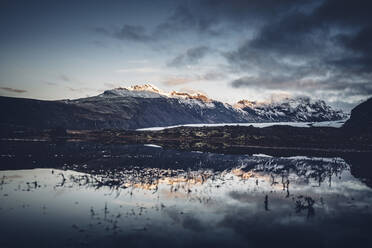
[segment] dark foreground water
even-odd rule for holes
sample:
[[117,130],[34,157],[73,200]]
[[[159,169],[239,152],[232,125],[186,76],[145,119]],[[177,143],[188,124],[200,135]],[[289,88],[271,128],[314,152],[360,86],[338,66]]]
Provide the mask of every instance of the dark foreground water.
[[2,142],[0,156],[0,247],[299,247],[372,247],[372,197],[370,165],[365,156],[320,158],[296,157],[281,158],[264,155],[233,155],[167,150],[152,146],[107,145],[84,143]]

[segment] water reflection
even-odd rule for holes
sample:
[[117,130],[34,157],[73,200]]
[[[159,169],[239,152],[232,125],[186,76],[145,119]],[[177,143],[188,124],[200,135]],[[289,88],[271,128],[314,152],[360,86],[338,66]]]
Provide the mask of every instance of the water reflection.
[[[80,157],[77,151],[82,151],[77,144],[65,144],[61,147],[53,147],[53,153],[41,151],[38,155],[30,149],[27,154],[7,152],[14,158],[13,166],[23,161],[26,168],[30,168],[28,163],[39,164],[50,163],[46,168],[0,171],[0,224],[0,247],[103,247],[114,246],[143,247],[185,246],[202,247],[269,247],[274,246],[299,247],[330,247],[363,246],[372,242],[369,232],[372,221],[372,190],[364,181],[357,177],[353,166],[341,158],[315,158],[299,157],[281,158],[266,156],[208,154],[204,153],[165,150],[154,147],[85,145]],[[5,158],[5,167],[11,167],[11,159]],[[51,144],[44,144],[36,150]]]

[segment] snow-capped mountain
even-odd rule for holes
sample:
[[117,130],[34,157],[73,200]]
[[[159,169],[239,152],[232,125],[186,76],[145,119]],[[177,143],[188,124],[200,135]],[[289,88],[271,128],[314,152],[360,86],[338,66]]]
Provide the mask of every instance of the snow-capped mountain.
[[65,101],[66,104],[78,107],[85,110],[105,115],[106,122],[96,122],[100,128],[127,128],[134,129],[146,127],[175,125],[191,123],[210,123],[233,122],[260,121],[260,119],[242,110],[221,102],[210,99],[202,93],[169,92],[164,92],[149,84],[108,90],[98,96],[73,100]]
[[64,127],[70,129],[102,129],[106,128],[121,129],[134,129],[158,126],[167,126],[185,124],[214,123],[274,122],[279,121],[326,121],[342,119],[346,117],[342,112],[334,110],[322,101],[314,102],[306,98],[291,99],[278,103],[263,104],[246,101],[241,101],[235,106],[208,98],[205,94],[197,92],[193,93],[181,92],[165,92],[149,84],[108,90],[97,96],[73,100],[47,101],[4,97],[0,97],[2,116],[6,117],[0,123],[6,125],[16,125],[43,128]]
[[239,101],[235,106],[247,112],[254,113],[264,119],[268,121],[286,121],[309,122],[328,121],[341,119],[345,119],[349,116],[339,110],[334,110],[322,100],[318,100],[314,101],[307,97],[298,97],[296,98],[286,98],[282,100],[268,103],[264,102],[254,102],[246,100]]
[[149,98],[168,97],[167,93],[163,92],[154,86],[149,84],[145,84],[143,85],[137,85],[129,87],[120,88],[116,88],[111,90],[107,90],[102,94],[99,95],[99,97],[136,97]]
[[164,97],[169,98],[188,99],[192,99],[199,100],[202,102],[212,102],[212,100],[208,98],[205,94],[198,92],[191,93],[174,91],[170,92],[165,92],[150,84],[146,84],[142,85],[137,85],[128,87],[120,88],[122,87],[106,91],[102,94],[98,96],[103,97],[110,97],[110,96],[114,97],[118,96],[125,97],[132,97],[153,98],[159,98]]

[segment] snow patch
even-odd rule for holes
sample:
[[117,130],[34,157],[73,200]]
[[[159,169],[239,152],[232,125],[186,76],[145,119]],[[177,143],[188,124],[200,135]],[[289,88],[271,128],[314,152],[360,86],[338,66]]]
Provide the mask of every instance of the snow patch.
[[163,148],[161,146],[153,144],[144,144],[144,146],[148,147],[161,148]]
[[314,122],[276,122],[254,123],[228,123],[206,124],[190,124],[178,125],[161,127],[157,127],[141,128],[136,130],[139,131],[158,131],[171,128],[182,127],[207,127],[230,126],[251,126],[255,127],[260,128],[268,127],[278,125],[286,125],[294,127],[333,127],[338,128],[342,126],[345,122],[347,120],[343,120],[341,121],[336,121]]

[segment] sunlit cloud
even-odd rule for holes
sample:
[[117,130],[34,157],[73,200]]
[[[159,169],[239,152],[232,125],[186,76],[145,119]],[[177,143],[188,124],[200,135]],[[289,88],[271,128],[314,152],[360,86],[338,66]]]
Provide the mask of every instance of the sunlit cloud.
[[163,84],[169,86],[173,86],[185,84],[195,81],[193,78],[188,78],[176,77],[172,77],[174,78],[169,78],[164,81]]

